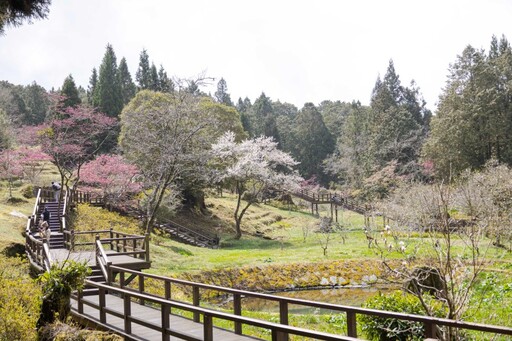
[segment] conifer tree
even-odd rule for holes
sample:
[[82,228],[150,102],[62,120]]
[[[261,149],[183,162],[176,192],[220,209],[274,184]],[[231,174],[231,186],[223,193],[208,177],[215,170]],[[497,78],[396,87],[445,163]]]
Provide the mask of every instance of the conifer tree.
[[448,179],[468,168],[477,170],[482,168],[491,159],[510,165],[512,164],[512,109],[512,91],[509,85],[512,79],[512,50],[506,38],[502,37],[499,42],[494,36],[491,41],[489,53],[468,45],[451,66],[447,84],[441,96],[436,115],[432,119],[432,125],[430,135],[423,149],[424,157],[433,164],[435,175],[441,179]]
[[249,109],[253,106],[249,98],[247,96],[243,101],[240,97],[236,106],[237,109],[241,116],[241,119],[244,130],[250,134],[252,132],[249,114],[248,113]]
[[150,89],[151,87],[151,73],[148,53],[144,48],[140,54],[139,66],[136,73],[136,80],[138,84],[139,90]]
[[91,76],[89,80],[89,84],[87,92],[88,103],[94,107],[97,107],[99,104],[99,99],[97,93],[97,89],[98,77],[96,68],[93,68]]
[[127,104],[135,95],[136,91],[136,87],[132,80],[131,75],[128,69],[127,63],[125,58],[123,57],[119,64],[118,70],[118,74],[119,82],[121,89],[122,100],[123,106]]
[[274,138],[276,142],[280,143],[280,138],[273,110],[272,103],[269,97],[268,98],[263,92],[258,99],[254,103],[249,113],[251,129],[251,136],[258,136],[262,135]]
[[217,86],[217,90],[214,95],[217,101],[218,102],[226,105],[233,106],[230,96],[228,92],[227,85],[226,81],[222,78],[218,82]]
[[324,185],[328,185],[328,177],[324,172],[322,166],[323,160],[334,151],[334,139],[325,125],[320,113],[313,103],[306,103],[302,109],[297,114],[293,130],[294,140],[296,142],[292,148],[292,155],[299,163],[298,168],[301,175],[305,178],[310,178],[314,176]]
[[170,93],[174,91],[174,84],[172,80],[168,77],[167,73],[163,67],[161,64],[158,73],[159,87],[159,91],[163,92],[167,92]]
[[150,70],[150,83],[149,90],[156,91],[160,91],[160,84],[157,69],[154,63],[152,63]]
[[60,94],[65,97],[62,104],[63,104],[64,109],[66,107],[74,107],[79,104],[81,104],[81,100],[79,96],[78,90],[71,74],[64,80],[64,81]]
[[123,103],[121,89],[117,72],[118,68],[115,53],[111,44],[107,44],[106,51],[99,69],[99,73],[96,94],[97,92],[98,106],[99,110],[111,117],[118,117],[122,109]]
[[4,33],[5,26],[14,26],[12,27],[20,26],[25,21],[30,22],[34,19],[43,19],[47,17],[49,12],[49,7],[51,3],[51,0],[39,0],[21,1],[0,1],[0,35]]
[[50,106],[50,102],[47,91],[43,87],[39,85],[35,82],[25,87],[23,91],[23,98],[26,105],[27,110],[26,115],[23,120],[23,124],[28,125],[34,125],[41,124],[45,119]]

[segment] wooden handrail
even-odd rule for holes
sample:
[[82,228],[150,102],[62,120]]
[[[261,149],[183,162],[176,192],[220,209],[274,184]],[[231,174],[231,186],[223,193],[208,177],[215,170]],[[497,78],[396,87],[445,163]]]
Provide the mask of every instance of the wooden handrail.
[[53,261],[51,255],[48,242],[44,241],[43,241],[42,245],[43,251],[43,261],[45,269],[48,272],[50,272]]
[[111,270],[110,268],[112,263],[109,259],[106,253],[98,236],[96,240],[96,263],[100,268],[101,271],[105,279],[109,285],[110,285],[112,281]]
[[[109,314],[125,319],[125,328],[124,332],[127,336],[131,335],[131,323],[141,324],[148,328],[161,332],[163,340],[168,339],[171,334],[178,337],[182,337],[188,340],[204,340],[209,341],[213,340],[212,328],[213,328],[212,318],[220,319],[230,321],[236,323],[258,327],[270,330],[272,335],[272,340],[276,340],[283,339],[283,335],[287,334],[313,338],[318,340],[335,341],[355,341],[360,339],[351,337],[332,334],[310,330],[298,327],[289,326],[257,319],[240,316],[169,300],[106,285],[92,281],[86,280],[86,284],[100,289],[99,305],[82,299],[82,293],[78,293],[74,296],[77,300],[78,305],[76,314],[83,316],[83,305],[87,305],[100,311],[100,321],[103,325],[107,322],[106,315]],[[168,321],[168,314],[171,308],[182,310],[198,314],[203,316],[204,338],[196,338],[190,335],[181,333],[175,330],[171,330]],[[163,311],[160,325],[143,320],[135,316],[131,315],[131,310],[132,298],[138,301],[145,301],[150,302],[154,305],[159,305]],[[123,297],[124,301],[123,315],[105,305],[106,300],[105,296],[107,292],[114,293]]]
[[[193,282],[145,273],[112,265],[111,270],[119,274],[119,281],[125,278],[125,273],[128,273],[145,278],[150,278],[163,281],[165,288],[169,287],[170,291],[170,283],[178,284],[191,287],[222,292],[235,295],[239,297],[252,297],[279,302],[280,308],[281,323],[288,319],[288,313],[284,314],[282,309],[287,309],[288,305],[292,304],[343,312],[347,314],[347,334],[353,337],[357,337],[356,332],[357,314],[376,316],[388,318],[393,318],[423,323],[430,330],[434,330],[433,326],[445,326],[508,335],[512,335],[512,328],[480,324],[426,316],[416,315],[362,308],[306,300],[253,292]],[[170,292],[166,289],[166,293],[164,298],[170,298]],[[240,315],[242,310],[240,305],[238,308]],[[119,283],[119,287],[124,287],[123,283]],[[144,293],[151,296],[156,296],[150,293]],[[199,302],[194,302],[193,305],[199,305]],[[138,292],[144,292],[139,288]]]

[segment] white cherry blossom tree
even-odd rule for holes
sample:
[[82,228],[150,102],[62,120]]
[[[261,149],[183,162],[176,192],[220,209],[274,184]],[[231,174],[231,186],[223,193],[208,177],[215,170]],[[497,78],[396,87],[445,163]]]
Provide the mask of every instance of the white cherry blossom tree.
[[270,137],[262,137],[236,142],[233,132],[226,132],[212,147],[214,170],[214,178],[217,183],[230,184],[235,188],[237,196],[237,204],[234,214],[236,234],[234,238],[238,239],[242,237],[241,226],[242,219],[248,208],[253,204],[262,201],[263,197],[270,190],[288,190],[298,187],[299,182],[303,180],[292,168],[298,164],[288,153],[278,150],[277,143]]

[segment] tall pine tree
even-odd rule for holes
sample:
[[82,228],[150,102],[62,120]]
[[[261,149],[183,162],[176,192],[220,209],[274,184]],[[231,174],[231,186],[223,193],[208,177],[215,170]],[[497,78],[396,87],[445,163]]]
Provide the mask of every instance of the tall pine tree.
[[138,84],[139,90],[151,89],[151,70],[147,50],[143,49],[140,54],[139,66],[136,72],[136,80]]
[[127,63],[125,58],[123,57],[119,64],[118,71],[118,75],[119,83],[121,90],[122,100],[123,106],[127,104],[135,95],[136,91],[136,87],[131,77],[131,75],[128,69]]
[[118,68],[115,53],[111,44],[107,44],[106,51],[99,69],[99,73],[97,87],[95,91],[95,97],[100,111],[111,117],[118,117],[123,107],[123,101],[120,83],[117,74]]
[[301,163],[297,166],[301,175],[306,178],[316,177],[321,184],[327,185],[329,181],[327,174],[323,170],[322,164],[325,158],[334,151],[335,144],[334,139],[327,128],[320,113],[313,103],[306,103],[302,109],[298,113],[295,120],[295,124],[293,130],[294,139],[295,143],[292,149],[292,156]]
[[93,68],[91,76],[89,80],[89,83],[87,93],[88,102],[91,106],[96,107],[99,105],[98,101],[99,99],[97,93],[97,89],[98,77],[96,68]]
[[174,84],[172,80],[168,77],[167,73],[163,67],[161,64],[158,73],[159,87],[159,91],[163,92],[167,92],[170,93],[174,91]]
[[499,42],[494,36],[491,41],[489,53],[479,49],[468,46],[451,66],[447,84],[441,96],[437,112],[432,119],[431,132],[423,151],[425,158],[433,163],[436,176],[442,179],[447,179],[456,175],[466,169],[481,169],[490,158],[512,166],[512,91],[510,85],[512,81],[512,50],[506,38],[502,37]]
[[64,97],[63,106],[66,107],[74,107],[81,103],[81,99],[80,99],[77,87],[71,74],[64,80],[64,81],[60,94]]
[[160,85],[157,68],[156,67],[154,63],[152,63],[150,70],[150,85],[149,90],[158,91],[160,91]]
[[229,106],[233,106],[233,104],[229,95],[226,81],[222,78],[218,82],[217,86],[217,90],[214,95],[217,101],[218,102]]
[[264,136],[273,137],[276,142],[280,143],[280,138],[275,117],[273,110],[272,103],[269,97],[268,98],[263,92],[258,99],[254,103],[248,113],[250,120],[250,131],[251,136]]

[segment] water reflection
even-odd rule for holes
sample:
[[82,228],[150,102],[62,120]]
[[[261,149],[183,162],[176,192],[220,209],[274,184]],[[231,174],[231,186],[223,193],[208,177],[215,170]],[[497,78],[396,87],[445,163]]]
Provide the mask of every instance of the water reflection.
[[[273,293],[273,295],[329,303],[359,307],[369,298],[380,292],[386,293],[397,289],[393,287],[374,286],[370,287],[346,288],[303,290]],[[274,312],[279,312],[279,307],[278,302],[249,297],[243,297],[242,302],[243,310]],[[289,305],[289,312],[297,314],[326,313],[330,313],[333,311],[327,310],[325,311],[308,307],[293,305]],[[233,309],[232,299],[229,299],[222,302],[215,302],[214,305],[227,309]]]

